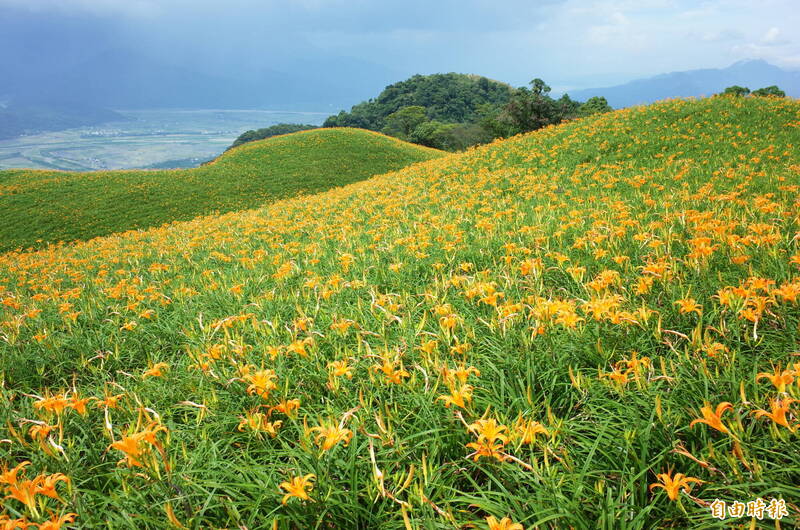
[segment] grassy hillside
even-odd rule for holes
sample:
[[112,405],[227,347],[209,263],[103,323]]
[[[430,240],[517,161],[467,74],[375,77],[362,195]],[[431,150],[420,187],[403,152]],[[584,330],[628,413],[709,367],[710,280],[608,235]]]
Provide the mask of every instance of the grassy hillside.
[[276,137],[228,152],[209,165],[187,170],[134,171],[105,171],[84,173],[20,170],[0,171],[0,251],[33,246],[48,242],[86,239],[132,229],[152,227],[176,220],[188,220],[200,215],[253,208],[271,200],[322,191],[443,155],[438,151],[409,144],[368,131],[335,129]]
[[31,253],[0,256],[0,469],[0,487],[10,496],[26,486],[35,497],[6,497],[5,515],[37,521],[74,513],[80,526],[208,528],[497,528],[505,516],[527,528],[717,528],[711,503],[765,501],[764,521],[742,515],[737,524],[791,527],[800,521],[799,361],[800,229],[800,103],[792,100],[714,98],[698,101],[675,101],[587,118],[308,197],[278,201],[256,211],[228,214]]

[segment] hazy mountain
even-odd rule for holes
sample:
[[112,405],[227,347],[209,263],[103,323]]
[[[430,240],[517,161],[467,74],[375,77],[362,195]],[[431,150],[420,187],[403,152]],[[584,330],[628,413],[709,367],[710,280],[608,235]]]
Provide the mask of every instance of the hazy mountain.
[[649,78],[636,80],[618,86],[572,91],[568,91],[571,98],[583,101],[593,96],[603,96],[608,100],[609,104],[616,108],[649,103],[667,98],[708,96],[720,92],[729,86],[735,85],[746,86],[752,90],[776,84],[791,97],[800,97],[800,72],[783,70],[762,60],[739,61],[725,69],[705,69],[668,73]]
[[45,102],[51,104],[91,104],[95,106],[123,108],[169,107],[212,108],[217,104],[236,98],[242,101],[243,106],[251,106],[255,102],[250,97],[254,89],[237,84],[225,79],[190,71],[177,66],[166,65],[126,50],[110,50],[98,54],[69,67],[37,73],[36,78],[23,80],[24,85],[10,81],[10,88],[15,100],[25,102]]
[[291,75],[264,67],[243,71],[210,74],[180,65],[163,62],[141,53],[123,49],[109,49],[81,59],[72,55],[59,62],[44,54],[33,56],[5,57],[6,72],[10,72],[0,87],[0,107],[8,107],[0,113],[0,139],[36,132],[98,124],[122,118],[108,109],[179,108],[191,109],[262,109],[333,112],[346,108],[379,91],[394,79],[392,71],[353,59],[339,57],[299,60],[293,63],[295,73]]
[[[278,35],[256,36],[242,40],[242,45],[232,50],[222,41],[220,54],[187,54],[185,49],[174,49],[174,42],[158,40],[155,35],[133,30],[120,20],[98,23],[98,19],[77,14],[68,15],[62,10],[26,10],[0,7],[0,101],[52,106],[75,105],[115,108],[245,108],[332,111],[346,108],[379,91],[403,75],[391,68],[340,55],[326,48],[299,39],[283,39]],[[186,30],[177,26],[174,31],[178,33]]]
[[20,103],[74,104],[116,108],[247,108],[325,111],[349,106],[377,91],[393,80],[391,70],[347,58],[329,57],[318,59],[297,59],[292,75],[266,68],[232,74],[202,72],[179,65],[166,63],[142,54],[123,49],[104,50],[84,60],[58,65],[48,64],[45,69],[37,71],[28,66],[17,75],[10,75],[2,88],[3,95]]
[[113,121],[128,121],[126,117],[116,112],[106,109],[91,106],[81,105],[34,104],[28,105],[9,104],[0,106],[0,139],[13,138],[21,135],[60,130],[84,126],[96,125]]

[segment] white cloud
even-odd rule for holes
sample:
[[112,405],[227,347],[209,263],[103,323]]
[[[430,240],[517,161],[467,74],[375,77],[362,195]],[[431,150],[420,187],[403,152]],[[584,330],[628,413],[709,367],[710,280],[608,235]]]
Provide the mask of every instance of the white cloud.
[[741,45],[733,46],[731,49],[732,54],[739,59],[761,59],[781,67],[793,69],[800,66],[800,55],[796,52],[783,52],[778,47],[771,45],[766,45],[755,43],[749,43]]
[[777,65],[791,70],[800,70],[800,54],[793,56],[788,56],[780,58],[775,61]]
[[776,27],[771,27],[765,34],[762,38],[762,42],[769,44],[769,43],[773,43],[777,41],[780,34],[780,30]]
[[783,38],[782,38],[780,29],[777,27],[770,27],[761,39],[761,44],[769,46],[778,46],[790,43],[789,41]]
[[702,41],[707,43],[724,42],[744,39],[745,37],[744,32],[737,30],[728,28],[723,30],[704,32],[698,36],[695,32],[689,32],[689,38],[698,37]]

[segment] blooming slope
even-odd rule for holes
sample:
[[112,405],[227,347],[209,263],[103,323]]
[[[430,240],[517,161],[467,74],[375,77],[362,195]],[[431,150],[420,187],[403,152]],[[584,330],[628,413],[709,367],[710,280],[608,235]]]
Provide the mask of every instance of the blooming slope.
[[188,220],[201,215],[255,208],[273,200],[323,191],[404,167],[413,163],[443,156],[443,152],[412,144],[369,131],[354,129],[318,129],[253,142],[227,152],[209,164],[186,170],[134,170],[75,173],[56,171],[13,170],[0,171],[0,251],[42,246],[57,241],[84,240],[127,230],[153,227],[177,220]]
[[714,98],[696,101],[673,101],[592,117],[428,162],[317,195],[275,202],[261,209],[209,217],[32,253],[9,253],[0,257],[0,485],[5,494],[3,518],[120,527],[379,528],[686,527],[714,525],[709,506],[716,499],[750,501],[760,497],[786,500],[786,526],[798,523],[800,359],[798,355],[800,275],[800,102],[764,98]]

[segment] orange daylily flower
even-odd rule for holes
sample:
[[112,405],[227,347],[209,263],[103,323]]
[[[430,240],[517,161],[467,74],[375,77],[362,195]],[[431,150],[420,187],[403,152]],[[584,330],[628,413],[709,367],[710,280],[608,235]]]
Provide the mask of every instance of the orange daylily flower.
[[757,417],[766,417],[772,420],[775,424],[784,426],[791,431],[795,431],[798,425],[791,426],[787,418],[787,413],[790,412],[790,407],[793,403],[799,401],[791,398],[776,398],[771,401],[771,411],[760,409],[753,411],[753,414]]
[[82,415],[85,415],[87,411],[87,404],[95,398],[81,398],[76,394],[71,397],[67,406]]
[[67,476],[59,473],[50,475],[40,475],[32,479],[18,480],[15,475],[13,483],[7,483],[6,489],[7,493],[6,499],[14,499],[24,504],[31,512],[36,513],[36,495],[43,495],[57,500],[61,500],[55,488],[60,481],[69,484],[70,480]]
[[451,314],[440,317],[439,321],[443,329],[448,330],[453,330],[456,326],[458,322],[458,317],[454,314]]
[[270,410],[279,412],[285,414],[286,416],[293,417],[296,411],[299,410],[301,403],[299,399],[292,399],[288,400],[284,400]]
[[339,360],[328,363],[328,367],[330,371],[332,376],[339,377],[343,376],[349,378],[347,379],[352,379],[353,375],[351,367],[348,365],[347,360]]
[[480,419],[469,425],[469,430],[476,434],[480,438],[495,440],[499,440],[505,443],[508,441],[508,436],[504,434],[508,429],[505,425],[499,424],[497,422],[493,417],[488,419]]
[[56,396],[41,398],[32,405],[36,409],[43,409],[49,412],[53,412],[57,415],[59,415],[63,412],[65,408],[69,407],[71,400],[64,395],[56,395]]
[[796,372],[792,370],[781,370],[780,366],[774,368],[774,373],[763,372],[756,374],[756,382],[757,382],[764,378],[768,379],[776,388],[780,394],[786,392],[786,386],[792,384],[795,378]]
[[724,412],[730,409],[733,409],[733,405],[729,402],[723,402],[717,405],[716,409],[712,412],[711,405],[707,403],[700,409],[703,416],[703,418],[693,420],[690,424],[690,428],[699,423],[704,423],[721,432],[726,434],[730,432],[726,426],[722,422],[721,417]]
[[290,352],[295,353],[303,357],[308,357],[309,353],[306,348],[313,346],[314,342],[314,337],[306,337],[305,339],[299,340],[294,341],[286,347],[286,350]]
[[680,472],[671,477],[671,472],[656,475],[660,483],[650,484],[649,489],[651,491],[656,488],[661,488],[665,490],[669,499],[673,501],[677,499],[681,490],[688,494],[691,491],[692,483],[702,484],[704,482],[697,478],[686,476]]
[[648,356],[638,357],[638,352],[632,350],[630,359],[624,359],[616,363],[615,367],[619,370],[624,366],[629,371],[638,376],[642,370],[647,369],[651,364],[651,360]]
[[31,523],[24,517],[15,519],[11,519],[8,515],[0,514],[0,530],[25,530],[31,527]]
[[680,299],[674,302],[675,305],[679,306],[679,313],[687,313],[696,312],[699,316],[702,312],[702,307],[698,304],[694,298],[687,298],[683,299]]
[[476,461],[481,457],[494,458],[500,461],[504,461],[507,459],[507,455],[503,452],[504,444],[496,440],[493,440],[480,438],[475,442],[471,442],[465,445],[468,448],[474,449],[473,454],[467,456],[472,456],[474,461]]
[[58,427],[55,425],[50,425],[46,423],[42,422],[33,425],[28,431],[28,435],[32,440],[36,440],[41,443],[48,437],[51,432]]
[[516,422],[514,426],[515,434],[520,437],[520,443],[525,444],[532,444],[535,440],[537,434],[549,435],[549,431],[540,423],[532,420],[527,420],[521,417]]
[[450,395],[442,395],[437,398],[437,400],[443,400],[446,408],[448,408],[452,405],[465,409],[467,404],[471,401],[473,386],[465,384],[460,387],[452,389]]
[[293,497],[300,498],[298,499],[313,501],[308,493],[313,490],[313,485],[312,481],[317,477],[313,474],[308,474],[302,477],[292,477],[288,482],[284,481],[278,486],[287,492],[283,497],[282,504],[286,505],[289,499]]
[[432,355],[436,350],[438,346],[438,340],[428,340],[422,344],[416,349],[418,349],[428,355]]
[[156,438],[157,433],[162,431],[166,433],[167,429],[161,425],[151,424],[149,427],[140,432],[124,436],[119,440],[113,443],[108,447],[116,449],[124,453],[124,458],[118,463],[124,463],[131,467],[144,467],[141,460],[150,450],[149,445],[155,447],[161,451],[162,449]]
[[472,366],[463,366],[463,365],[453,370],[445,366],[442,369],[442,374],[449,384],[453,384],[456,380],[462,385],[466,383],[470,375],[480,377],[480,371],[476,368]]
[[54,514],[50,520],[46,521],[39,525],[38,530],[60,530],[66,524],[72,524],[78,516],[76,513],[69,513],[59,516]]
[[56,490],[56,485],[60,482],[64,482],[68,484],[72,481],[65,475],[60,473],[56,473],[45,476],[40,476],[35,479],[37,483],[36,493],[44,495],[57,500],[61,500]]
[[242,418],[237,428],[241,433],[248,429],[260,436],[260,433],[265,433],[274,438],[278,434],[278,430],[281,426],[283,422],[279,421],[272,422],[268,421],[268,414],[260,412],[248,412]]
[[105,408],[116,409],[119,405],[119,400],[125,395],[121,394],[116,395],[107,395],[102,399],[97,399],[95,403],[97,408]]
[[318,426],[310,428],[309,431],[312,432],[316,431],[319,433],[315,438],[315,442],[324,452],[331,449],[340,442],[344,442],[345,447],[348,445],[353,435],[352,431],[342,426],[323,422]]
[[618,385],[623,386],[629,382],[629,375],[631,374],[631,370],[626,370],[622,371],[620,367],[616,367],[610,372],[601,373],[599,377],[602,379],[603,377],[607,378],[611,380]]
[[17,482],[6,487],[7,494],[4,499],[13,499],[22,503],[32,512],[36,512],[36,484],[34,480],[25,479]]
[[277,379],[277,375],[273,369],[262,369],[252,373],[248,373],[243,376],[244,381],[248,383],[247,392],[249,394],[254,394],[266,399],[268,398],[271,391],[277,388],[275,381]]
[[160,362],[153,365],[145,371],[142,375],[142,379],[145,379],[149,377],[164,377],[164,370],[169,369],[169,364],[165,362]]
[[474,449],[473,460],[477,461],[481,457],[494,458],[501,461],[505,461],[508,457],[502,450],[509,439],[506,433],[508,429],[505,425],[498,424],[494,418],[478,420],[469,426],[469,430],[477,435],[477,441],[466,444],[466,447]]
[[29,461],[23,461],[13,468],[9,469],[5,467],[4,468],[2,473],[0,473],[0,484],[11,485],[16,484],[18,479],[17,476],[19,472],[25,470],[23,469],[32,463]]
[[144,454],[145,448],[140,445],[141,438],[135,435],[121,437],[123,438],[118,441],[114,442],[108,447],[116,449],[124,453],[125,457],[120,462],[126,462],[129,467],[142,467],[142,464],[139,459],[143,452]]
[[524,530],[524,526],[519,523],[515,523],[508,517],[504,517],[499,521],[493,516],[486,517],[486,522],[488,525],[489,530]]
[[[390,361],[389,359],[383,358],[382,364],[372,366],[373,370],[382,372],[385,375],[389,382],[396,384],[402,384],[404,378],[410,377],[410,374],[404,368],[402,361]],[[399,367],[395,367],[399,364]]]

